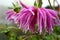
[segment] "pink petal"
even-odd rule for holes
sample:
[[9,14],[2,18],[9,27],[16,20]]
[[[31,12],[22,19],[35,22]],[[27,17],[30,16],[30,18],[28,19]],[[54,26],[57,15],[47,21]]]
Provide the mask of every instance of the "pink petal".
[[40,11],[39,13],[40,9],[39,9],[37,15],[37,17],[38,29],[40,31],[40,35],[42,32],[42,13]]
[[23,8],[29,8],[21,2],[21,0],[19,0],[19,1]]

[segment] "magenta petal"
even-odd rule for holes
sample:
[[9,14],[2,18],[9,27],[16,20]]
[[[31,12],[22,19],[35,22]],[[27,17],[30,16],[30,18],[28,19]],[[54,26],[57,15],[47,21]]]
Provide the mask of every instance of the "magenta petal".
[[16,13],[12,10],[11,10],[7,12],[7,16],[8,14],[7,18],[8,20],[12,20],[15,14]]
[[49,9],[51,10],[48,10],[52,15],[53,16],[57,19],[52,19],[55,21],[53,21],[55,25],[59,25],[60,24],[59,21],[58,13],[56,11]]
[[23,8],[29,8],[25,5],[19,0],[19,1]]
[[[23,30],[27,31],[29,27],[28,28],[29,24],[29,19],[30,21],[29,17],[31,13],[29,13],[28,11],[23,15],[21,16],[20,21],[21,26]],[[28,14],[27,15],[27,13],[28,13]]]
[[51,15],[57,18],[59,18],[58,15],[58,13],[57,12],[50,9],[47,10],[51,13]]
[[48,14],[51,18],[55,19],[57,18],[51,15],[51,14],[47,9],[43,8],[43,10],[46,10],[47,16]]
[[39,13],[40,9],[39,8],[38,12],[37,17],[38,29],[40,31],[40,35],[42,32],[42,15],[40,11]]
[[31,15],[29,23],[29,30],[33,33],[35,31],[36,19],[33,15]]
[[43,14],[43,21],[42,19],[43,24],[42,22],[43,27],[43,31],[45,31],[47,26],[47,17],[46,13],[42,8],[41,11]]
[[[43,9],[46,13],[47,14],[47,29],[50,35],[51,30],[53,30],[53,20],[54,18],[52,18],[54,16],[50,14],[50,12],[47,9]],[[52,16],[52,17],[51,16]]]

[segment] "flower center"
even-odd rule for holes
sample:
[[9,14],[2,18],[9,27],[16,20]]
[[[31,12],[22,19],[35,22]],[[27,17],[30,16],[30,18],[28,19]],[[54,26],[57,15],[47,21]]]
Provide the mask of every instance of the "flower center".
[[36,7],[32,10],[35,14],[35,17],[37,17],[37,8]]

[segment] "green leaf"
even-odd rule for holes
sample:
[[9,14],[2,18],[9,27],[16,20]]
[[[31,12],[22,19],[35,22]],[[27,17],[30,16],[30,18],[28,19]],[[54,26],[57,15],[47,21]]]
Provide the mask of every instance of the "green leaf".
[[37,4],[35,0],[34,5],[35,6],[40,8],[42,5],[42,0],[38,0],[38,2]]
[[60,26],[56,26],[55,25],[54,30],[53,32],[57,34],[58,36],[60,33]]
[[38,7],[41,7],[42,5],[42,0],[38,0]]
[[14,8],[17,6],[12,2]]
[[38,40],[37,36],[35,35],[33,35],[32,38],[32,40]]
[[5,33],[9,32],[9,29],[7,29],[7,25],[0,24],[0,33]]
[[19,35],[18,40],[22,40],[22,36],[20,36]]
[[15,6],[14,11],[18,13],[21,9],[21,7],[16,7]]
[[36,0],[34,3],[34,7],[35,5],[37,8]]
[[11,31],[6,35],[8,36],[8,40],[17,40],[17,36],[16,36],[15,32]]

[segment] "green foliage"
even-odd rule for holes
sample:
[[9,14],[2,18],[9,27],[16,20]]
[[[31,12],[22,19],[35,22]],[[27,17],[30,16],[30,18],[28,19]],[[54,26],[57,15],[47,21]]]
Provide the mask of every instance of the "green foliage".
[[[33,34],[30,32],[29,31],[27,33],[24,33],[24,32],[23,33],[21,29],[19,29],[18,27],[15,27],[15,25],[13,26],[13,25],[3,25],[3,24],[0,24],[0,32],[3,35],[3,34],[7,36],[5,38],[7,38],[8,40],[60,40],[60,26],[57,27],[54,27],[53,33],[51,35],[47,34],[45,35],[45,37],[43,37],[42,35],[39,35],[39,34]],[[0,39],[3,40],[3,39]],[[4,38],[2,37],[2,38]],[[0,35],[1,36],[1,35]]]
[[35,0],[34,5],[35,6],[40,8],[42,5],[42,0],[38,0],[37,4]]
[[13,10],[17,13],[19,13],[19,12],[21,9],[21,7],[19,3],[17,2],[13,3],[12,1],[13,8],[11,7],[7,7],[10,9],[15,9]]
[[20,11],[21,7],[18,7],[14,8],[14,11],[18,13]]
[[34,7],[35,5],[37,8],[36,0],[34,3]]
[[56,33],[58,35],[60,35],[59,33],[60,33],[59,29],[60,31],[60,26],[56,26],[58,27],[54,27],[54,33]]

